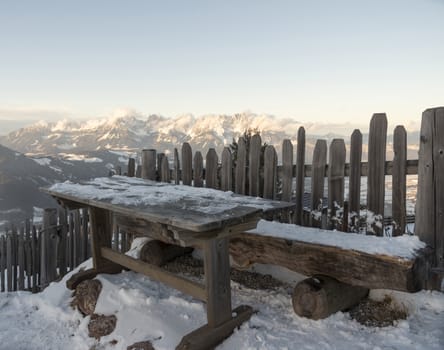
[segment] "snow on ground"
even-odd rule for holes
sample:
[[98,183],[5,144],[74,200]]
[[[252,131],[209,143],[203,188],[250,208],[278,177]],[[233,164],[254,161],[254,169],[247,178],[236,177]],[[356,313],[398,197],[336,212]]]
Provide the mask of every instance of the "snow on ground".
[[[64,287],[68,274],[60,283],[53,283],[41,293],[33,295],[27,292],[0,293],[0,349],[24,349],[28,350],[53,349],[92,349],[119,350],[139,341],[150,340],[156,350],[174,349],[184,335],[205,323],[205,307],[203,303],[140,274],[128,271],[117,275],[98,275],[103,287],[95,312],[108,315],[115,314],[117,318],[117,325],[114,332],[98,341],[88,337],[87,325],[90,317],[84,318],[69,306],[71,292]],[[251,305],[257,312],[216,349],[218,350],[295,349],[403,349],[444,349],[444,294],[439,292],[422,291],[414,294],[379,290],[370,292],[373,299],[382,299],[385,294],[390,293],[395,301],[407,308],[409,317],[393,326],[382,328],[366,327],[351,319],[348,313],[339,312],[323,320],[314,321],[297,316],[292,309],[289,290],[282,288],[275,290],[253,290],[232,282],[234,307],[243,304]],[[92,266],[90,260],[81,265],[86,268]]]

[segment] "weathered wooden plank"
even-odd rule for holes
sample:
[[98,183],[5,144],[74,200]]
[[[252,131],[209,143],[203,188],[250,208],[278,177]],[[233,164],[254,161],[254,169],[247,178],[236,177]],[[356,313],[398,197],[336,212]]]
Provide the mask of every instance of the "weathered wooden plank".
[[134,175],[138,178],[141,178],[142,168],[141,164],[138,164],[136,168],[136,175]]
[[156,181],[156,150],[154,149],[143,149],[142,152],[142,170],[141,177],[144,179],[153,180],[151,181]]
[[297,142],[296,161],[296,167],[294,172],[296,179],[296,184],[295,188],[296,192],[296,199],[295,222],[296,224],[301,225],[303,224],[303,200],[304,196],[305,158],[305,142],[306,144],[305,135],[305,130],[302,126],[298,130]]
[[328,188],[328,206],[330,221],[330,228],[341,230],[343,215],[339,212],[343,211],[344,205],[344,171],[346,152],[345,143],[343,139],[333,139],[330,145],[329,154]]
[[405,232],[406,220],[406,167],[405,167],[407,156],[407,134],[405,128],[402,126],[397,126],[394,131],[393,140],[393,149],[394,153],[392,183],[392,215],[394,227],[391,235],[396,236],[401,235]]
[[6,260],[7,280],[7,291],[9,292],[13,291],[13,238],[11,234],[6,235]]
[[18,266],[18,290],[22,291],[25,290],[25,257],[24,236],[24,231],[22,235],[22,232],[18,237],[18,262],[17,260]]
[[157,159],[156,176],[156,181],[161,181],[161,168],[163,160],[166,156],[165,153],[157,153]]
[[237,157],[235,161],[235,188],[234,192],[240,194],[246,194],[246,172],[247,148],[246,141],[242,136],[238,140]]
[[277,155],[274,147],[270,145],[265,148],[264,157],[264,189],[263,198],[270,199],[275,199],[276,195],[276,179],[277,169],[276,171],[277,163]]
[[392,256],[372,254],[353,250],[344,249],[337,247],[280,238],[245,233],[230,240],[230,255],[239,266],[246,267],[254,263],[271,264],[281,266],[308,276],[316,274],[327,275],[342,282],[371,289],[389,289],[413,292],[417,291],[424,287],[425,269],[425,262],[430,259],[430,250],[417,251],[415,258],[408,260]]
[[59,271],[61,276],[65,275],[67,271],[66,249],[68,229],[67,217],[67,213],[65,209],[59,207],[58,212],[58,218],[60,227],[59,232],[60,236],[58,254],[59,252],[58,261],[58,265]]
[[78,266],[81,262],[81,250],[82,246],[81,239],[81,217],[80,210],[78,209],[74,211],[74,246],[73,250],[74,258],[74,267]]
[[379,235],[383,235],[383,228],[385,184],[385,169],[384,169],[386,158],[387,119],[386,114],[384,113],[377,113],[373,115],[370,123],[368,153],[368,165],[367,204],[368,215],[373,217],[375,223],[368,228],[369,232]]
[[81,229],[80,250],[81,251],[80,258],[80,262],[81,262],[85,261],[88,257],[89,233],[89,226],[88,209],[86,208],[82,208],[81,211]]
[[228,238],[207,240],[203,243],[204,253],[205,284],[207,307],[207,319],[209,327],[217,327],[231,319],[231,299],[230,276],[230,269],[228,249]]
[[175,148],[174,151],[174,163],[173,176],[175,184],[180,184],[180,162],[177,148]]
[[253,315],[254,311],[250,306],[242,305],[234,309],[231,314],[235,315],[231,319],[217,327],[211,327],[207,324],[184,336],[176,348],[176,350],[203,350],[212,349],[233,333],[234,329],[239,327]]
[[130,157],[128,161],[128,165],[127,176],[132,177],[134,177],[136,174],[136,168],[135,159]]
[[317,140],[314,151],[313,156],[312,166],[313,170],[312,174],[311,191],[311,207],[310,226],[320,226],[320,216],[322,212],[323,207],[325,168],[327,153],[327,145],[326,140]]
[[31,242],[31,238],[25,239],[24,245],[25,251],[25,269],[27,278],[26,289],[31,291],[32,287],[32,270],[33,272],[32,265],[32,259]]
[[195,155],[194,156],[194,170],[193,177],[194,187],[203,187],[204,180],[204,172],[203,157],[200,151],[196,151]]
[[190,186],[192,183],[192,150],[190,144],[186,142],[182,144],[182,184]]
[[206,175],[205,173],[206,179],[206,187],[211,188],[217,189],[218,187],[217,175],[218,171],[218,157],[216,152],[214,148],[210,148],[207,153],[206,158]]
[[6,282],[5,275],[7,267],[6,258],[7,251],[6,242],[6,237],[1,235],[0,240],[0,292],[5,292],[6,288]]
[[198,283],[189,280],[183,277],[172,274],[165,270],[154,265],[149,264],[126,255],[116,252],[109,248],[102,247],[100,253],[102,257],[117,264],[125,267],[133,271],[149,276],[149,277],[166,284],[176,289],[194,297],[205,302],[207,299],[205,287]]
[[233,185],[232,180],[233,174],[232,155],[230,150],[228,147],[224,147],[224,149],[222,153],[221,174],[221,190],[224,191],[232,191],[233,189]]
[[436,200],[435,215],[436,219],[435,238],[435,253],[436,261],[435,265],[439,268],[444,268],[444,189],[444,107],[435,109],[435,132],[433,145],[434,163],[435,170],[434,171],[436,192],[435,190]]
[[169,161],[167,156],[164,156],[162,159],[160,166],[160,181],[163,182],[169,183],[170,181],[170,174]]
[[18,279],[18,253],[17,255],[18,249],[18,238],[17,229],[14,224],[12,231],[12,261],[13,267],[12,265],[13,271],[12,269],[13,279],[13,291],[17,291]]
[[74,244],[75,235],[74,226],[75,226],[74,221],[74,214],[71,210],[71,212],[69,212],[69,238],[67,241],[67,252],[68,260],[70,271],[74,270],[75,265]]
[[351,135],[350,148],[349,181],[349,220],[350,224],[349,225],[351,231],[356,232],[359,230],[360,196],[361,184],[361,171],[362,149],[362,135],[359,129],[355,129]]
[[93,265],[94,269],[99,270],[114,265],[110,263],[107,259],[103,257],[101,249],[105,247],[111,248],[111,235],[112,221],[111,216],[108,210],[98,208],[94,207],[90,207],[90,221],[91,233],[92,237],[91,241],[93,260]]
[[38,276],[40,269],[39,264],[39,260],[40,256],[38,250],[38,243],[37,230],[35,226],[33,224],[31,235],[31,244],[32,266],[32,292],[35,293],[38,291],[39,287],[38,288],[39,283]]
[[250,143],[249,156],[249,192],[250,196],[259,197],[261,192],[260,189],[260,168],[261,146],[262,142],[259,134],[256,134],[251,137]]
[[45,269],[46,273],[46,278],[45,283],[48,284],[53,281],[57,278],[57,269],[58,247],[59,238],[57,230],[58,217],[57,208],[49,208],[44,210],[43,221],[43,228],[46,241],[46,257],[44,261],[47,265]]
[[289,202],[292,197],[292,186],[293,178],[292,174],[293,164],[293,146],[290,140],[284,139],[282,147],[282,178],[281,176],[282,182],[282,200]]

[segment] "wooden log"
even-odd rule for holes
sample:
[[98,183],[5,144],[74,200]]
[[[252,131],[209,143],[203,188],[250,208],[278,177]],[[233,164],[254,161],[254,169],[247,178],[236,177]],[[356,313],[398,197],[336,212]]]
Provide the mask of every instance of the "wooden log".
[[134,177],[136,173],[136,169],[135,160],[134,158],[129,158],[128,162],[128,166],[127,175],[129,177]]
[[417,291],[424,287],[424,283],[430,258],[430,250],[426,249],[417,252],[413,259],[402,259],[385,255],[380,255],[344,249],[337,247],[280,238],[263,236],[243,232],[242,236],[238,236],[230,240],[230,254],[236,264],[245,267],[255,263],[271,264],[281,266],[308,276],[317,274],[328,275],[342,282],[371,289],[390,289],[413,292]]
[[282,182],[282,200],[289,202],[292,198],[292,187],[293,177],[292,173],[293,163],[293,146],[290,140],[287,139],[283,141],[282,150],[282,178],[281,176]]
[[397,126],[394,131],[393,140],[393,149],[394,153],[392,183],[392,212],[393,228],[392,235],[395,236],[401,235],[405,232],[406,220],[406,166],[405,166],[407,158],[407,134],[405,128],[402,126]]
[[326,318],[334,313],[348,309],[358,304],[364,298],[368,295],[369,289],[362,287],[349,285],[338,281],[328,276],[317,275],[299,282],[295,287],[292,294],[292,303],[295,313],[300,316],[316,320]]
[[270,145],[266,147],[264,154],[264,189],[263,198],[268,199],[276,199],[276,181],[277,169],[276,171],[277,163],[277,155],[274,147]]
[[206,187],[208,188],[212,188],[217,189],[218,187],[218,183],[217,179],[218,157],[216,152],[214,148],[210,148],[207,153],[206,158]]
[[349,182],[349,218],[350,224],[349,226],[352,232],[358,232],[359,230],[360,197],[361,187],[361,171],[362,149],[362,136],[361,132],[356,128],[351,135],[350,148],[350,162],[349,169],[350,167]]
[[146,149],[142,150],[142,170],[141,177],[144,179],[153,180],[151,181],[156,181],[156,150],[154,149]]
[[237,157],[235,161],[236,162],[235,169],[235,188],[234,192],[240,194],[246,194],[246,172],[247,148],[246,141],[242,136],[238,140]]
[[295,219],[295,223],[299,225],[303,225],[303,200],[304,196],[305,168],[305,130],[302,126],[298,130],[297,144],[296,159],[296,169],[295,173],[296,179],[296,200]]
[[193,183],[194,187],[203,187],[204,172],[203,159],[202,155],[200,151],[197,151],[194,156],[194,161],[193,159],[194,164],[193,181]]
[[249,159],[249,192],[250,196],[254,196],[256,197],[260,196],[260,164],[261,146],[262,142],[259,134],[254,134],[250,140]]
[[385,172],[386,148],[387,126],[387,118],[385,113],[378,113],[373,115],[370,124],[368,154],[368,172],[367,195],[367,209],[370,215],[374,217],[375,223],[368,227],[368,233],[372,233],[381,236],[383,233],[383,225],[385,194]]
[[[329,151],[329,160],[328,183],[328,206],[330,222],[329,226],[332,229],[336,229],[340,230],[342,226],[344,202],[344,170],[346,154],[345,143],[343,139],[334,139],[331,143]],[[342,210],[342,214],[337,214],[341,212]]]
[[228,147],[224,147],[224,149],[222,153],[221,176],[221,190],[224,191],[232,191],[233,182],[232,177],[233,179],[232,164],[232,155],[230,150]]
[[166,243],[159,240],[151,240],[144,244],[140,252],[140,260],[158,266],[164,265],[168,262],[173,260],[178,257],[192,252],[194,248],[188,247],[183,247],[176,245]]
[[[313,155],[312,168],[313,166],[311,189],[311,207],[310,226],[320,226],[320,219],[319,215],[321,214],[323,207],[324,187],[325,169],[327,153],[327,144],[325,140],[317,140],[314,151]],[[316,213],[317,218],[313,217]]]
[[185,185],[191,186],[192,182],[192,151],[191,146],[186,141],[182,146],[182,184]]

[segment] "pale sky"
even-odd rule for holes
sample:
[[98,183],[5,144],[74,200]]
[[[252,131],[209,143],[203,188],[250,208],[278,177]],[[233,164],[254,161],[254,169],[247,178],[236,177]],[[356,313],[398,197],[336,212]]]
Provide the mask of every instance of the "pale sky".
[[140,0],[116,1],[108,0],[44,1],[0,0],[0,119],[56,119],[60,117],[88,118],[105,116],[120,108],[130,108],[147,115],[155,113],[171,117],[181,114],[236,113],[247,110],[306,121],[367,123],[373,112],[387,112],[391,124],[413,120],[419,121],[423,109],[444,104],[444,0],[383,0],[361,1],[309,0],[303,1],[257,0],[217,1],[169,0],[157,1]]

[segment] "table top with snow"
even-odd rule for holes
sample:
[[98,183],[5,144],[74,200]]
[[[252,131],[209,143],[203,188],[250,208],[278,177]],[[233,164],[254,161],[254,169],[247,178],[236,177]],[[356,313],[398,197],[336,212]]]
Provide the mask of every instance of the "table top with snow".
[[120,176],[98,178],[80,183],[67,182],[55,184],[43,190],[69,206],[69,202],[74,202],[82,206],[96,207],[110,210],[114,212],[159,223],[166,224],[196,232],[203,232],[241,223],[248,218],[266,213],[277,212],[291,208],[295,204],[239,195],[233,193],[210,189],[156,182],[142,179]]

